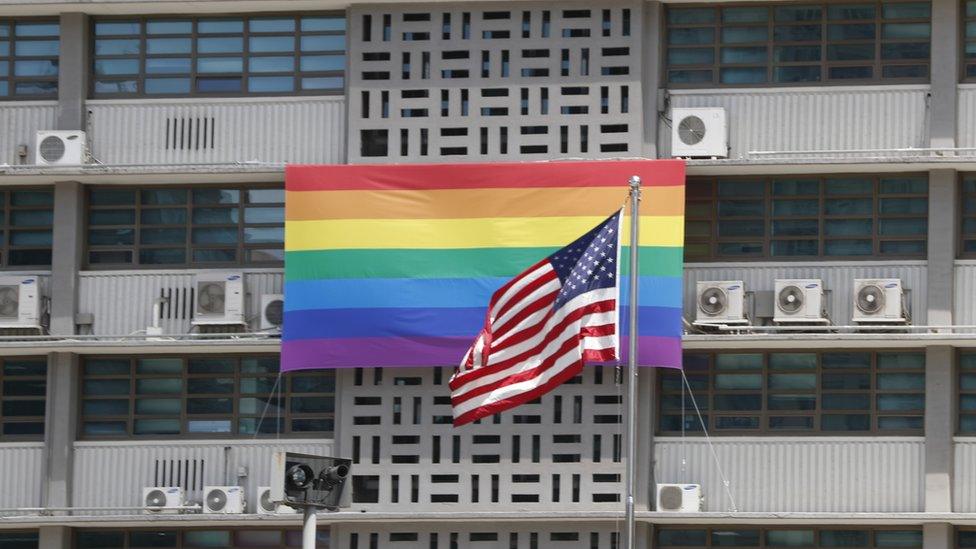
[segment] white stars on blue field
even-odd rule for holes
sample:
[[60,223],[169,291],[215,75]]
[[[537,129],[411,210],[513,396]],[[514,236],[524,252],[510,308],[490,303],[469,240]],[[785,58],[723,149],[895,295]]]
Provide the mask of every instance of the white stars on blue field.
[[613,287],[616,283],[618,235],[620,212],[618,212],[566,247],[552,254],[549,259],[562,285],[562,289],[554,304],[554,309],[558,309],[566,302],[590,290]]

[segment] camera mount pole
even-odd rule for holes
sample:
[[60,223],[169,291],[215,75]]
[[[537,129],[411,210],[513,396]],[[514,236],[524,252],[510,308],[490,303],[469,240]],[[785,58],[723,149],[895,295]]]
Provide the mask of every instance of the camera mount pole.
[[302,545],[302,549],[316,549],[317,516],[316,514],[317,510],[315,506],[311,505],[304,505],[303,510]]

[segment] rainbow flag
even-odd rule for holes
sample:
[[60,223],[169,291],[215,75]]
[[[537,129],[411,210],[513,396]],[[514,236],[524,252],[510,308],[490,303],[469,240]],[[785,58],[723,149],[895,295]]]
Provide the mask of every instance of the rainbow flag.
[[[638,174],[643,182],[640,231],[639,300],[639,365],[680,368],[681,360],[684,181],[684,162],[668,160],[416,165],[294,165],[286,168],[285,305],[281,370],[369,366],[456,366],[484,324],[486,307],[493,292],[510,278],[589,231],[628,201],[628,178]],[[621,301],[626,304],[630,280],[626,261],[622,262]],[[621,334],[627,335],[628,307],[621,307]],[[628,258],[629,232],[625,231],[622,258]],[[627,337],[621,337],[621,349],[627,350]]]

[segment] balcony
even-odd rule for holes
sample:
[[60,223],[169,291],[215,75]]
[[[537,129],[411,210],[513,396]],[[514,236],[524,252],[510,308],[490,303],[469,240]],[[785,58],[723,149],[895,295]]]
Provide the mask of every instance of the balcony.
[[26,442],[22,443],[6,443],[0,444],[0,486],[4,486],[0,493],[0,508],[37,507],[41,504],[41,486],[44,475],[43,442]]
[[287,439],[283,440],[238,440],[189,442],[180,440],[157,441],[79,442],[74,443],[75,452],[73,482],[73,506],[78,508],[115,507],[133,508],[131,512],[107,511],[99,513],[81,510],[78,514],[139,514],[142,506],[142,488],[154,486],[179,486],[185,489],[188,501],[199,503],[202,499],[204,485],[238,485],[244,487],[248,504],[248,512],[254,512],[259,486],[268,486],[270,479],[271,456],[277,450],[322,455],[332,455],[332,441],[321,440]]
[[[730,484],[729,488],[739,512],[920,512],[924,510],[924,439],[920,437],[890,437],[882,438],[848,437],[736,437],[713,439],[717,460]],[[654,478],[657,483],[700,483],[705,497],[705,510],[713,513],[731,509],[716,462],[711,455],[707,442],[702,437],[658,437],[654,443]]]
[[[195,272],[183,270],[159,270],[131,271],[87,271],[79,273],[79,312],[92,314],[92,326],[82,335],[109,336],[129,335],[144,330],[153,324],[153,303],[160,298],[168,300],[161,306],[159,324],[164,335],[188,334],[193,327],[191,322],[194,311]],[[240,269],[244,272],[245,317],[248,321],[247,332],[258,331],[260,324],[261,296],[267,294],[281,294],[283,290],[283,273],[281,269]]]
[[[834,325],[850,325],[853,313],[854,278],[900,278],[908,296],[908,306],[914,325],[925,325],[927,320],[927,262],[920,260],[899,261],[860,261],[788,262],[692,263],[686,264],[684,275],[684,310],[687,320],[694,321],[697,309],[696,282],[701,281],[717,281],[742,280],[747,292],[774,291],[774,279],[795,279],[818,278],[823,280],[824,288],[829,291],[827,297],[827,313]],[[972,269],[971,282],[976,285],[976,269]],[[962,301],[957,291],[957,302],[960,307],[966,306]]]
[[[9,102],[0,102],[0,166],[7,164],[13,165],[34,163],[34,146],[37,131],[55,129],[55,122],[57,107],[57,101],[13,101]],[[19,152],[25,152],[26,156],[21,156]]]
[[[730,154],[728,159],[764,163],[779,159],[868,158],[918,156],[919,152],[897,151],[892,149],[929,148],[928,85],[901,85],[897,86],[863,86],[825,87],[669,90],[671,108],[724,107],[728,114]],[[671,124],[660,124],[659,129],[661,157],[671,157]]]
[[161,100],[93,100],[88,102],[91,150],[96,162],[108,165],[170,165],[246,163],[341,163],[345,161],[345,100],[341,97],[276,97],[270,98],[173,99]]

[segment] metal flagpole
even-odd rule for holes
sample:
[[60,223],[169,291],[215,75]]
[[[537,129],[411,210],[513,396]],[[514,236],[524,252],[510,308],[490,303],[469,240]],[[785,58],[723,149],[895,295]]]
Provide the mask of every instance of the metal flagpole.
[[632,549],[636,548],[635,531],[635,471],[637,426],[636,428],[637,372],[637,358],[638,340],[637,321],[638,303],[637,296],[639,205],[641,194],[641,178],[635,175],[629,179],[631,222],[630,249],[629,344],[629,355],[628,366],[629,374],[628,393],[626,467],[625,476],[626,488],[625,517],[625,549]]

